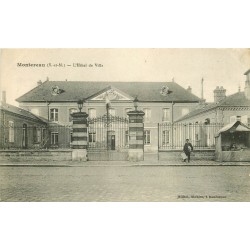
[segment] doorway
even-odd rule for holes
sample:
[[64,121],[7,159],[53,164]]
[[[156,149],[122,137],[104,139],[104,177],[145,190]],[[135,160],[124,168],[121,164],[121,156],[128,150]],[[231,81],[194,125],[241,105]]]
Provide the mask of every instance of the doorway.
[[108,131],[108,149],[110,150],[114,150],[116,149],[115,140],[115,131]]

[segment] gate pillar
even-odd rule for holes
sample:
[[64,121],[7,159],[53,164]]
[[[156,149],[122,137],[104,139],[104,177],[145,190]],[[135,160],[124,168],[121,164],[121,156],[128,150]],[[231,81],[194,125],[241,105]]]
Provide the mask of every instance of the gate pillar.
[[85,112],[79,112],[71,114],[73,122],[73,127],[72,125],[73,130],[72,139],[72,160],[75,161],[87,161],[87,151],[88,141],[87,120],[88,114]]
[[138,111],[137,110],[133,111],[129,111],[127,114],[129,117],[129,143],[128,160],[131,161],[143,161],[144,159],[144,129],[143,116],[146,114],[142,111]]

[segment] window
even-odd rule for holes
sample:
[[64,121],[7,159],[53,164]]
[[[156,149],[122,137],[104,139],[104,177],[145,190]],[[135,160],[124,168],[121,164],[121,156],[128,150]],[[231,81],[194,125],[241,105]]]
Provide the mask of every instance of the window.
[[36,143],[40,143],[41,141],[41,128],[38,128],[34,126],[33,129],[33,142]]
[[73,132],[70,132],[70,141],[72,144],[73,140]]
[[115,112],[116,114],[115,109],[111,108],[109,109],[108,110],[108,111],[111,116],[115,116]]
[[237,120],[236,116],[231,116],[230,119],[230,123],[233,123],[237,121]]
[[129,132],[127,129],[125,132],[125,145],[129,145]]
[[162,121],[166,122],[169,121],[170,121],[170,109],[168,108],[164,108],[163,111]]
[[37,128],[35,127],[33,127],[33,143],[37,143]]
[[241,121],[241,116],[236,116],[236,120],[239,121]]
[[41,132],[42,130],[42,140],[43,144],[46,143],[47,143],[46,134],[46,129],[44,128],[42,128]]
[[89,118],[96,118],[96,110],[97,109],[92,108],[88,109]]
[[197,132],[195,135],[195,141],[199,141],[199,134]]
[[151,143],[151,139],[150,130],[145,130],[144,133],[144,144],[147,145]]
[[248,116],[247,115],[243,115],[242,117],[241,115],[241,122],[245,124],[246,125],[248,125]]
[[164,130],[163,133],[163,145],[165,145],[169,144],[170,135],[170,131],[168,130]]
[[151,118],[151,109],[147,108],[143,109],[143,110],[145,114],[144,119],[146,120],[144,121],[149,121]]
[[52,132],[51,135],[51,144],[54,145],[58,145],[58,132]]
[[93,143],[96,142],[96,133],[94,132],[90,132],[89,135],[89,143]]
[[9,121],[9,142],[14,142],[14,122],[13,121]]
[[182,108],[182,112],[181,110],[182,114],[182,116],[183,116],[189,113],[189,108]]
[[58,109],[54,108],[52,109],[50,109],[50,121],[58,121]]
[[72,108],[70,109],[69,110],[69,120],[71,123],[72,120],[72,116],[70,115],[77,112],[77,109],[76,108]]
[[42,133],[41,132],[41,128],[37,128],[37,140],[36,138],[37,142],[37,143],[41,143],[41,137]]

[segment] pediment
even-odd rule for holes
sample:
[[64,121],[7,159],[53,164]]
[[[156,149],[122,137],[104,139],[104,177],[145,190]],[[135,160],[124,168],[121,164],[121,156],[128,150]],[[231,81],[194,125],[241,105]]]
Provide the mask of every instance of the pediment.
[[96,101],[104,101],[108,99],[108,100],[113,101],[111,100],[124,101],[133,100],[133,98],[129,96],[117,89],[111,88],[107,90],[106,90],[100,94],[99,94],[89,100]]

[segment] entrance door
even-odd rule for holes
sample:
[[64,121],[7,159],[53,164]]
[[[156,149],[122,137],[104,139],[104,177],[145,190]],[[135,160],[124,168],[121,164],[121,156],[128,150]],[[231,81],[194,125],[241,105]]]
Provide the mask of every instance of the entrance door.
[[93,161],[99,161],[103,160],[112,161],[124,161],[128,159],[128,132],[129,130],[128,121],[126,118],[115,116],[111,116],[108,120],[106,115],[95,118],[89,119],[88,126],[89,141],[88,146],[88,160]]
[[22,135],[22,146],[23,148],[27,148],[28,146],[28,141],[27,128],[27,124],[23,124]]
[[112,135],[111,138],[111,150],[115,150],[115,135]]
[[115,150],[115,131],[108,131],[108,149],[111,150]]

